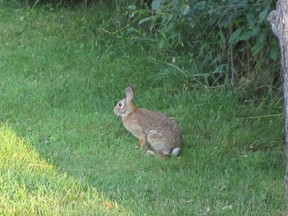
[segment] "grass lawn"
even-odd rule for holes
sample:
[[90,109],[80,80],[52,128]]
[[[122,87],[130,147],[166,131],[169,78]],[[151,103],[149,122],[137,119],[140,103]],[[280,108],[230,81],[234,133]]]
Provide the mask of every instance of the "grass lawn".
[[[1,5],[0,0],[0,215],[212,215],[249,215],[284,215],[284,118],[282,114],[282,99],[272,98],[254,103],[242,100],[240,95],[229,90],[213,90],[201,89],[189,90],[179,87],[179,82],[171,77],[160,75],[171,67],[163,61],[172,62],[162,54],[130,46],[124,39],[100,30],[107,27],[105,21],[110,15],[101,7],[85,11],[64,9],[54,10],[45,9],[29,10]],[[160,111],[176,119],[182,127],[185,146],[179,157],[163,159],[143,154],[138,148],[137,140],[124,129],[120,119],[114,115],[113,108],[118,100],[124,97],[124,88],[131,83],[137,87],[136,103],[142,107]]]

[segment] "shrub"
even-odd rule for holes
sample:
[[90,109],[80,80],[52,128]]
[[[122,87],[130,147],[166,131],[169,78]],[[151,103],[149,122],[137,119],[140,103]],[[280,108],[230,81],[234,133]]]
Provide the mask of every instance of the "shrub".
[[[279,54],[277,41],[273,36],[266,18],[269,13],[275,6],[275,2],[271,0],[226,0],[218,1],[208,0],[204,1],[188,0],[153,0],[151,3],[150,11],[141,4],[136,4],[128,6],[126,11],[128,18],[129,28],[126,29],[130,36],[132,32],[135,41],[135,36],[142,38],[149,38],[148,43],[157,50],[174,55],[188,55],[198,61],[198,71],[207,71],[205,75],[209,81],[209,85],[230,84],[242,88],[254,91],[259,93],[268,89],[272,90],[279,86]],[[184,68],[189,73],[193,74],[194,72]]]

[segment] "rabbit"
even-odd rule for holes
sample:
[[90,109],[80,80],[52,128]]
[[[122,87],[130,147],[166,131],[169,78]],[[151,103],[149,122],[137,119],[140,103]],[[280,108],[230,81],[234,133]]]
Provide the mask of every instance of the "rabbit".
[[114,109],[115,114],[122,117],[122,121],[126,129],[136,137],[139,141],[140,148],[148,152],[149,147],[156,154],[163,156],[177,156],[181,150],[182,134],[180,128],[175,121],[167,117],[161,112],[154,112],[149,110],[136,107],[133,101],[135,93],[133,86],[126,87],[126,97],[118,102]]

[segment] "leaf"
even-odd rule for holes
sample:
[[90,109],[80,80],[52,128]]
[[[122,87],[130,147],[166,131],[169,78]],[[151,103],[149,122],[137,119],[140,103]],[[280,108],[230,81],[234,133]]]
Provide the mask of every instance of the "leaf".
[[201,10],[203,10],[204,9],[206,5],[206,1],[201,1],[199,2],[198,2],[192,6],[196,9]]
[[250,31],[243,32],[239,37],[238,41],[246,41],[250,38],[256,34],[257,33],[253,30],[248,30]]
[[255,26],[255,24],[257,20],[255,17],[256,16],[252,13],[248,13],[247,15],[246,13],[246,19],[248,23],[250,28],[254,26]]
[[275,61],[277,61],[279,58],[279,51],[278,47],[274,46],[271,50],[270,54],[270,58]]
[[259,20],[261,24],[264,20],[265,20],[268,15],[269,8],[266,8],[266,9],[262,11],[259,15]]
[[184,5],[183,7],[182,5],[181,11],[182,15],[186,16],[187,15],[188,15],[191,10],[189,6],[188,5]]
[[154,18],[150,17],[146,17],[144,18],[140,20],[139,19],[138,25],[140,25],[144,23],[152,20]]
[[156,11],[159,10],[162,0],[153,0],[151,6],[153,11],[154,10]]
[[130,33],[136,33],[141,34],[141,31],[133,27],[129,27],[128,29],[127,27],[127,31]]
[[231,44],[237,43],[239,41],[239,37],[242,31],[242,29],[238,29],[232,33],[229,38],[228,43]]
[[220,22],[219,23],[219,27],[225,27],[226,28],[231,24],[232,16],[224,16],[226,17],[222,17]]
[[130,5],[126,8],[129,10],[136,10],[136,6],[134,5]]
[[251,51],[252,49],[253,55],[254,55],[258,54],[265,46],[265,44],[260,42],[258,42],[252,47]]
[[257,33],[257,37],[256,39],[257,43],[258,41],[264,43],[266,42],[267,38],[267,32],[264,30],[260,31],[262,32]]

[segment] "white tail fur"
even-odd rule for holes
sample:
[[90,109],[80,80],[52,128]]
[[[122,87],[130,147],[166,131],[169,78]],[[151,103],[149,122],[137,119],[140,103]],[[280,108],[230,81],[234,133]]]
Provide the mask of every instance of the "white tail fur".
[[179,153],[181,149],[180,147],[175,147],[170,154],[172,156],[177,156]]

